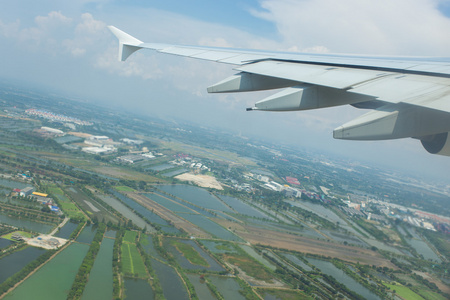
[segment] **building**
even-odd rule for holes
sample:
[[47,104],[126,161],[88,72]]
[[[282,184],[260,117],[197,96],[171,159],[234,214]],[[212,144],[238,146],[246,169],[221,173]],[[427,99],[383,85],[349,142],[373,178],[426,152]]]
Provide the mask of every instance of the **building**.
[[31,195],[34,190],[34,188],[32,187],[25,187],[27,188],[22,189],[19,194],[20,196],[25,197]]

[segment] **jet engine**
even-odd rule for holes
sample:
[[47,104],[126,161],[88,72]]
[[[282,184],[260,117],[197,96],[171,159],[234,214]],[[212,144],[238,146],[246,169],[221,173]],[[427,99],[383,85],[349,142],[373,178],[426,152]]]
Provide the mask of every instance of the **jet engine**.
[[447,132],[443,132],[445,133],[441,133],[422,137],[420,139],[423,146],[429,153],[434,154],[442,155],[446,156],[450,156],[450,142],[449,133]]

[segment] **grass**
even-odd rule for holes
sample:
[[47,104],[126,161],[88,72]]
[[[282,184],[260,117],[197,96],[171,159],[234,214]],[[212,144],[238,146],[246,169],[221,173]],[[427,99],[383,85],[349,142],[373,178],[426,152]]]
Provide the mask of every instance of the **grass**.
[[431,300],[446,300],[447,298],[435,292],[431,291],[427,289],[419,289],[418,293],[426,299]]
[[262,265],[252,258],[246,255],[242,254],[227,254],[222,257],[230,263],[237,266],[244,272],[248,275],[258,280],[262,280],[267,282],[271,282],[274,277],[269,271],[265,269]]
[[142,258],[139,253],[135,244],[124,243],[121,247],[121,258],[122,268],[125,275],[129,275],[136,276],[142,278],[147,278],[147,273]]
[[385,283],[384,285],[390,288],[393,292],[394,289],[398,295],[404,299],[413,300],[424,300],[424,298],[414,292],[407,287],[405,286],[399,285],[387,284]]
[[13,234],[18,234],[22,236],[30,238],[32,235],[31,233],[22,231],[16,231],[9,233],[1,237],[6,239],[8,240],[15,241],[15,240],[11,238]]
[[135,190],[129,187],[125,186],[118,186],[114,187],[116,190],[120,191],[135,192]]
[[134,231],[129,231],[128,229],[125,233],[124,238],[123,236],[123,241],[129,243],[134,244],[136,240],[137,235],[138,233]]
[[207,261],[195,250],[193,246],[176,240],[172,240],[171,243],[177,250],[183,254],[183,255],[191,264],[198,265],[206,267],[210,267]]
[[264,296],[266,296],[266,294],[273,296],[277,299],[295,300],[296,299],[315,299],[305,294],[300,291],[289,290],[273,289],[258,289],[258,292]]
[[64,195],[64,192],[58,187],[49,187],[49,192],[54,195],[56,196],[57,195]]
[[77,206],[74,204],[70,202],[62,202],[61,200],[60,205],[62,210],[69,218],[73,219],[77,219],[82,218],[84,221],[85,217],[81,210],[79,210]]

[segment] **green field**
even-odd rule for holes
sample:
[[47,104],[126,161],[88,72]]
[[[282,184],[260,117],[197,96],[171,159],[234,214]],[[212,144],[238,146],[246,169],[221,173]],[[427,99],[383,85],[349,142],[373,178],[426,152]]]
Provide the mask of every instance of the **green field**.
[[271,297],[276,297],[276,299],[284,299],[288,300],[303,299],[314,299],[314,298],[305,294],[300,291],[285,290],[277,289],[258,289],[258,292],[264,296],[266,296],[266,294],[273,296]]
[[424,298],[414,292],[407,287],[400,285],[384,284],[384,285],[390,288],[393,292],[394,289],[398,295],[401,297],[405,299],[412,300],[424,300]]
[[71,201],[65,196],[63,190],[60,188],[56,186],[49,186],[48,188],[49,192],[59,200],[59,205],[61,209],[65,214],[68,217],[72,219],[85,220],[86,218],[80,209]]
[[129,187],[125,186],[118,186],[114,187],[116,190],[120,191],[135,192],[135,190]]
[[183,255],[191,264],[198,265],[206,267],[210,267],[207,261],[195,250],[193,246],[187,244],[176,240],[172,240],[170,243],[180,252],[183,254]]
[[136,240],[137,235],[138,233],[134,231],[131,231],[127,230],[124,235],[123,240],[125,242],[134,244]]
[[147,278],[147,273],[143,261],[137,249],[136,245],[127,243],[123,243],[121,249],[121,259],[123,271],[125,275],[130,275],[134,277],[135,276],[142,278]]
[[15,240],[11,238],[13,234],[18,234],[22,236],[30,238],[32,235],[31,233],[22,231],[15,231],[13,232],[12,232],[3,236],[1,236],[2,238],[7,239],[12,241],[16,241]]
[[264,267],[258,262],[251,257],[245,254],[225,254],[221,256],[227,261],[232,264],[237,266],[248,275],[258,280],[262,280],[268,282],[272,282],[274,275]]

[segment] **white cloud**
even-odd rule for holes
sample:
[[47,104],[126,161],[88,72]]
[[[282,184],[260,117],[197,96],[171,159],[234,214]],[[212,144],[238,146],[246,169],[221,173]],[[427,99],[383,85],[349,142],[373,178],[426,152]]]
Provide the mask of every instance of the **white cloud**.
[[341,0],[337,2],[332,0],[262,0],[261,4],[262,10],[255,10],[251,13],[257,16],[273,22],[276,26],[287,48],[307,49],[314,47],[325,47],[333,52],[408,55],[447,55],[450,51],[450,40],[447,35],[450,30],[450,20],[444,16],[437,8],[439,1],[435,0],[381,0],[377,1],[363,0]]

